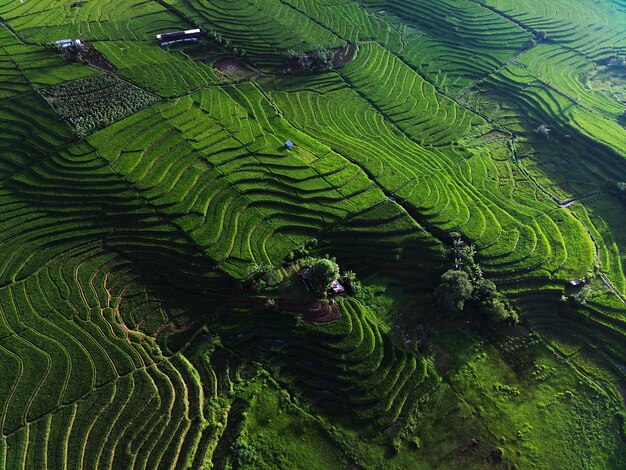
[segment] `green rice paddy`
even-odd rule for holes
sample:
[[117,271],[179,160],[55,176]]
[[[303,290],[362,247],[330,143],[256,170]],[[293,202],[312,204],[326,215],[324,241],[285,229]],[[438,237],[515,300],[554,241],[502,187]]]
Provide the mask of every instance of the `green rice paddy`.
[[[0,371],[0,469],[477,468],[625,469],[626,465],[626,71],[626,3],[622,0],[136,0],[106,1],[0,0]],[[521,316],[520,325],[496,325],[474,315],[448,318],[432,299],[442,273],[453,266],[454,240],[474,246],[477,268],[505,295]],[[297,276],[299,252],[334,258],[344,271],[354,271],[362,287],[351,294],[321,301],[337,315],[329,322],[309,321],[306,287]],[[251,293],[245,282],[252,268],[276,265],[277,286]],[[201,27],[199,41],[159,47],[156,34]],[[54,42],[68,37],[88,43],[89,54],[74,56],[54,48]],[[322,50],[332,55],[331,66],[305,71],[299,63]],[[582,302],[577,280],[591,287]]]

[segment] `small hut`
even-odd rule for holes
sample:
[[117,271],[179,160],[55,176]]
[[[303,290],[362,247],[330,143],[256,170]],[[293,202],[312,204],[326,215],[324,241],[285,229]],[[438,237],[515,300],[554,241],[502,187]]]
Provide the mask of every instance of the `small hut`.
[[344,293],[345,292],[345,288],[344,287],[338,280],[334,280],[330,285],[329,290],[332,295],[339,295]]
[[284,145],[285,145],[285,148],[289,150],[293,149],[294,145],[294,144],[291,140],[287,140]]

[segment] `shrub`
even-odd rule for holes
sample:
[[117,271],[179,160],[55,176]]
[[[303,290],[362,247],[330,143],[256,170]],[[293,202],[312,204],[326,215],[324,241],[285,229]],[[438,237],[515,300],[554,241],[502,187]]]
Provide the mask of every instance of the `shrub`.
[[544,124],[540,124],[535,130],[535,133],[542,135],[546,137],[550,134],[551,130],[548,125]]
[[236,468],[244,464],[252,464],[256,461],[258,456],[255,448],[249,444],[246,440],[242,439],[238,439],[233,445],[231,449],[233,453],[234,463]]
[[581,289],[569,296],[569,300],[576,304],[581,305],[585,305],[592,297],[594,292],[591,286],[587,284],[582,287]]

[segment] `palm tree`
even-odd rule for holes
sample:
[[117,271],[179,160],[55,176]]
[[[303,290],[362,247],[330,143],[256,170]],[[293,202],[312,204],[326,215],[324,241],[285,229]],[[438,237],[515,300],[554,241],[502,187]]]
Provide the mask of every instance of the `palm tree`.
[[474,263],[474,270],[477,277],[481,279],[483,278],[483,271],[481,267],[477,262],[475,265]]
[[455,269],[459,269],[460,266],[462,262],[462,255],[463,251],[467,246],[465,242],[460,238],[458,238],[453,241],[453,245],[455,262]]

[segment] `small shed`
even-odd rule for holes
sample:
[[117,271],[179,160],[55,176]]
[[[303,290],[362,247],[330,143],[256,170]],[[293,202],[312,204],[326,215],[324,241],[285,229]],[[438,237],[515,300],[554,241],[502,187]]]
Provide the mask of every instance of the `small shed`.
[[335,280],[331,283],[329,288],[332,294],[337,295],[343,294],[345,292],[345,288],[344,287],[338,280]]
[[164,33],[157,34],[156,37],[157,40],[161,46],[166,46],[183,42],[196,42],[203,35],[203,31],[199,28],[194,29]]
[[55,41],[55,45],[63,49],[68,48],[71,46],[82,47],[83,43],[80,39],[61,39],[63,40],[59,40]]
[[574,279],[569,281],[569,284],[575,287],[581,286],[581,285],[585,284],[585,280],[583,279]]
[[311,291],[312,290],[312,286],[310,284],[311,274],[311,270],[309,267],[305,267],[300,270],[298,274],[299,274],[307,291]]
[[294,145],[294,144],[291,140],[287,140],[284,145],[285,145],[285,148],[289,150],[293,149]]

